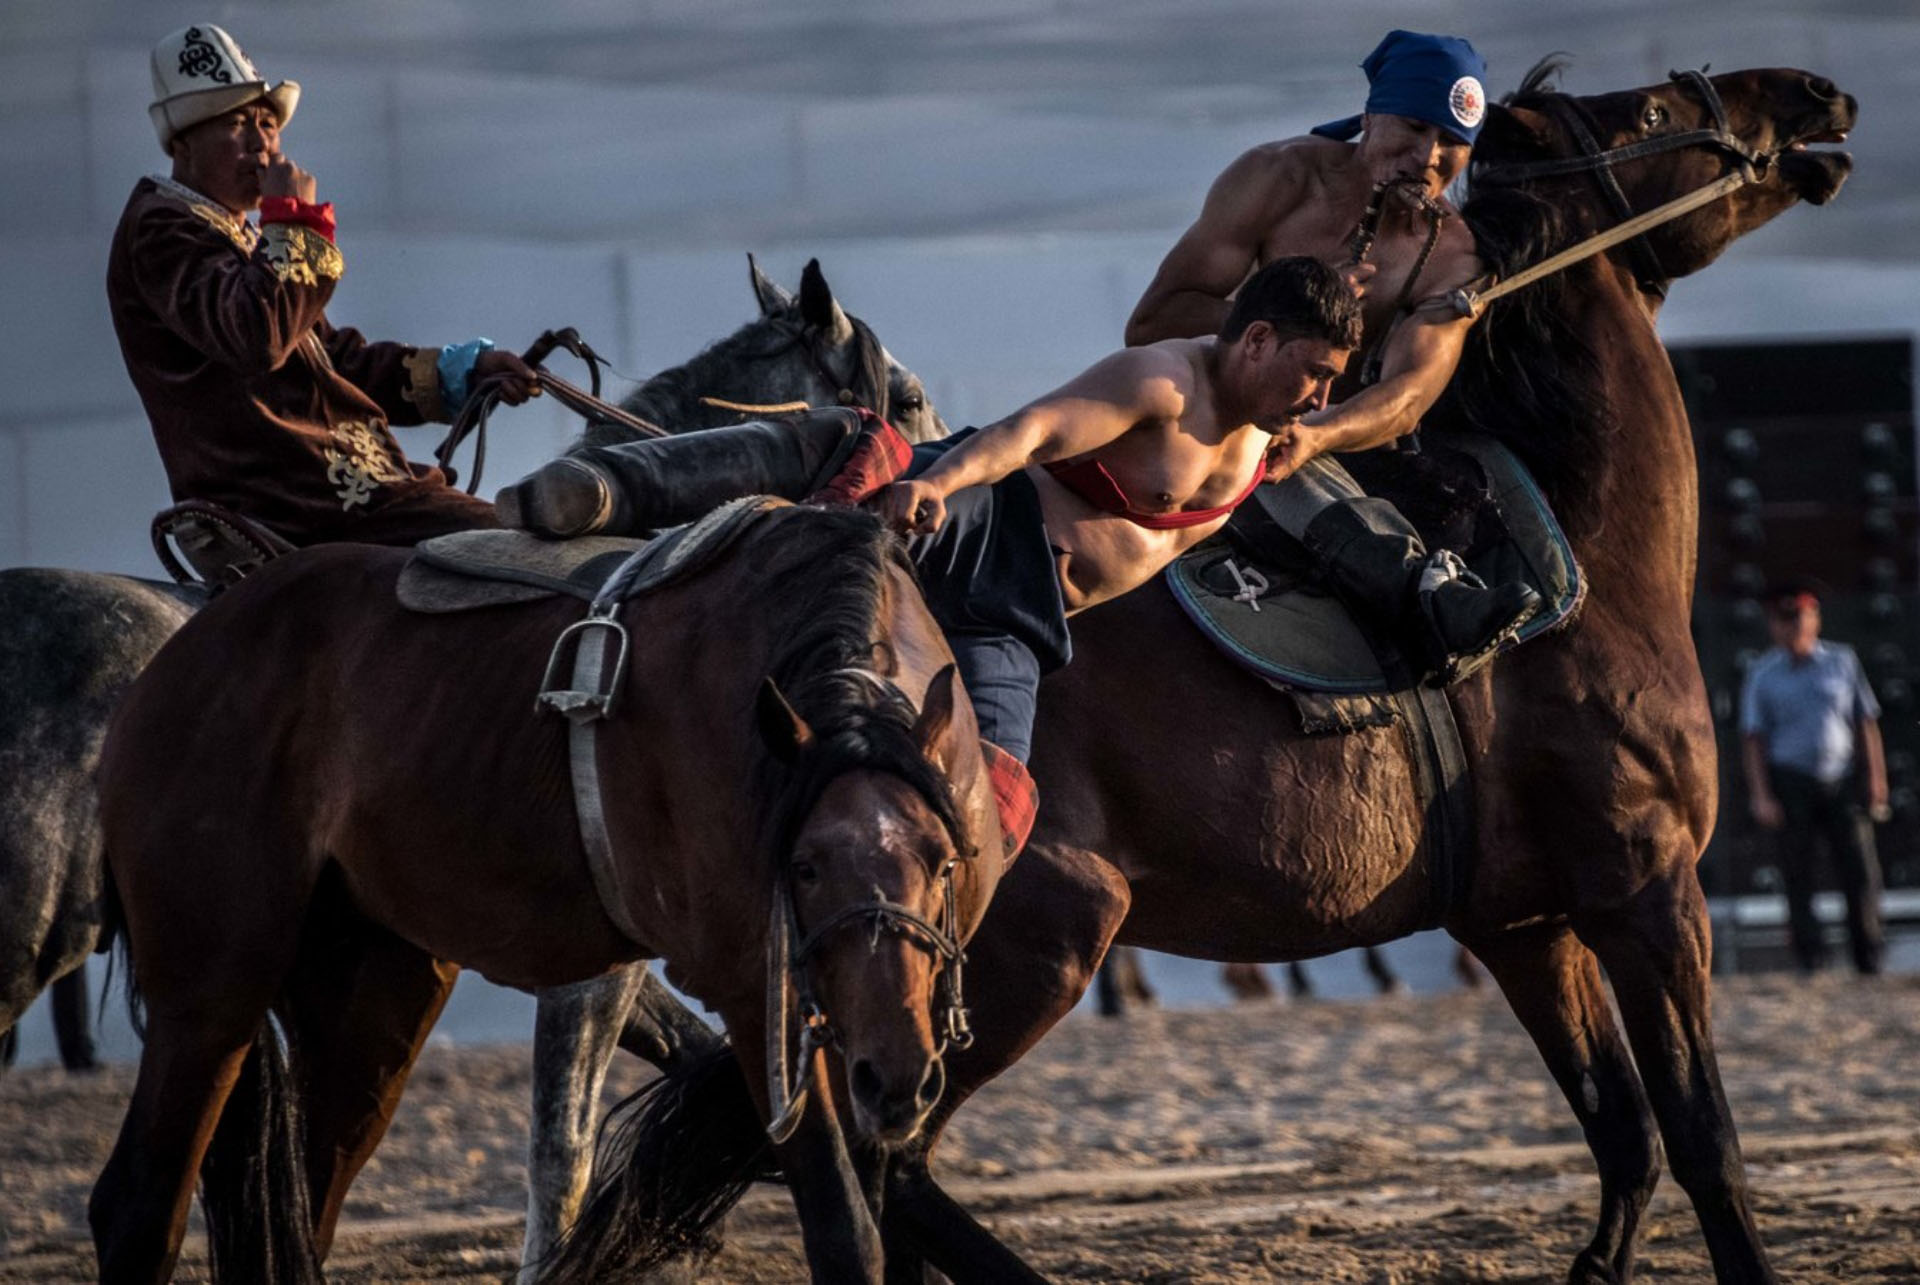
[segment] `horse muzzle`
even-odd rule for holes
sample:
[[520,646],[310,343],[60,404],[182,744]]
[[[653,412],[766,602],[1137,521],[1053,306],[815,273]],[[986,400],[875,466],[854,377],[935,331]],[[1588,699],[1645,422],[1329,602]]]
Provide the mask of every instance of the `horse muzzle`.
[[848,1071],[848,1085],[857,1132],[882,1146],[899,1146],[917,1134],[946,1087],[943,1059],[936,1054],[921,1061],[890,1068],[871,1058],[852,1057]]
[[1807,112],[1792,133],[1791,139],[1776,157],[1781,180],[1799,199],[1818,206],[1834,199],[1850,174],[1854,163],[1848,152],[1809,150],[1814,145],[1843,143],[1858,119],[1858,102],[1852,95],[1841,92],[1833,82],[1822,77],[1807,76],[1802,84],[1806,95],[1812,101]]

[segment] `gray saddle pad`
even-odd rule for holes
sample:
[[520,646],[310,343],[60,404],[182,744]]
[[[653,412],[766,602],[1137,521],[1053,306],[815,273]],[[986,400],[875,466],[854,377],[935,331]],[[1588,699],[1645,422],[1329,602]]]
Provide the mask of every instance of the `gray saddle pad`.
[[[479,530],[436,537],[420,543],[403,569],[397,587],[398,601],[406,608],[425,613],[445,613],[530,601],[562,594],[593,602],[606,588],[623,600],[682,577],[704,566],[765,512],[788,503],[772,497],[748,497],[723,505],[696,522],[657,533],[650,538],[584,537],[561,541],[545,540],[517,530]],[[633,561],[621,585],[609,586],[609,577]]]
[[[1180,558],[1166,572],[1169,588],[1199,629],[1232,659],[1277,686],[1307,697],[1371,697],[1385,694],[1397,686],[1381,664],[1367,624],[1358,620],[1320,582],[1262,562],[1223,540],[1211,540]],[[1575,612],[1586,588],[1570,545],[1532,477],[1513,453],[1492,439],[1476,435],[1449,436],[1446,443],[1472,455],[1486,471],[1489,503],[1495,506],[1506,537],[1467,558],[1471,569],[1492,584],[1521,579],[1539,591],[1545,604],[1506,647],[1518,646],[1559,626]],[[1367,722],[1350,714],[1333,722]]]

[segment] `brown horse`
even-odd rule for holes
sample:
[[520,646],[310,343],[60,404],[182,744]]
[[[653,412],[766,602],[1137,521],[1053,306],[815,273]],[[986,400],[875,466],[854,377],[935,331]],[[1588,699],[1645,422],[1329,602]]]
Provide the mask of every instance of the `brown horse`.
[[[1720,1281],[1774,1280],[1754,1225],[1733,1120],[1718,1079],[1710,1028],[1709,923],[1695,867],[1716,815],[1714,746],[1708,703],[1688,627],[1695,563],[1697,486],[1689,422],[1654,325],[1667,282],[1709,265],[1732,241],[1797,203],[1831,200],[1850,171],[1850,158],[1801,147],[1844,136],[1858,108],[1828,80],[1795,70],[1746,71],[1636,90],[1576,99],[1548,92],[1544,64],[1490,120],[1476,149],[1474,199],[1465,210],[1487,258],[1507,275],[1619,219],[1594,164],[1551,165],[1583,156],[1582,131],[1604,150],[1687,133],[1680,146],[1617,158],[1612,174],[1632,210],[1647,210],[1750,163],[1758,180],[1646,235],[1493,304],[1427,434],[1436,447],[1461,427],[1499,435],[1529,462],[1564,522],[1590,583],[1584,610],[1566,627],[1506,656],[1451,692],[1473,773],[1478,846],[1465,895],[1445,909],[1446,927],[1484,962],[1533,1038],[1583,1127],[1603,1180],[1599,1228],[1571,1267],[1573,1280],[1621,1282],[1631,1277],[1638,1226],[1659,1174],[1659,1143],[1695,1208]],[[1062,907],[1034,885],[1054,860],[1097,854],[1127,876],[1133,899],[1119,941],[1222,961],[1295,959],[1408,934],[1429,911],[1429,865],[1406,740],[1398,728],[1308,737],[1290,706],[1199,638],[1169,594],[1155,585],[1075,619],[1075,661],[1044,684],[1033,764],[1043,804],[1034,847],[1010,875],[972,952],[980,1041],[960,1058],[923,1149],[966,1095],[1027,1049],[1068,1006],[1032,979],[1075,974],[1103,943],[1040,933]],[[893,1159],[885,1210],[890,1270],[913,1281],[919,1251],[958,1281],[1034,1279],[932,1184],[924,1150]],[[1603,966],[1626,1037],[1608,1007]]]
[[[782,506],[758,516],[714,562],[619,609],[634,638],[630,666],[587,768],[601,779],[612,867],[592,868],[575,810],[565,720],[535,714],[536,682],[560,632],[583,613],[565,597],[449,615],[412,614],[394,601],[405,552],[343,545],[288,554],[220,597],[166,644],[118,708],[103,756],[100,792],[109,874],[147,1025],[130,1113],[89,1207],[105,1281],[161,1281],[172,1272],[197,1171],[203,1182],[215,1269],[232,1280],[314,1280],[352,1178],[378,1142],[459,966],[526,989],[588,978],[636,957],[664,957],[682,986],[723,1016],[741,1062],[757,1067],[791,1032],[769,1021],[768,996],[790,983],[830,1018],[847,1076],[835,1095],[811,1093],[796,1133],[779,1147],[820,1278],[878,1280],[880,1239],[853,1183],[831,1096],[852,1104],[856,1139],[896,1145],[920,1126],[943,1084],[933,998],[944,964],[979,921],[999,876],[999,828],[972,714],[896,539],[865,514]],[[771,976],[767,960],[782,923],[798,934]],[[752,1077],[763,1115],[780,1105],[762,1077]],[[653,1228],[676,1247],[699,1228]]]

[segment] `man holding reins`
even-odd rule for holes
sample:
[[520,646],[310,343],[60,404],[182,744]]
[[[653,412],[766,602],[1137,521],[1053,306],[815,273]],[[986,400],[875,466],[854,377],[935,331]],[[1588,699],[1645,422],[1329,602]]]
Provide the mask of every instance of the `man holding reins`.
[[1331,408],[1308,416],[1275,445],[1268,478],[1282,485],[1269,512],[1313,553],[1345,596],[1410,633],[1431,667],[1462,672],[1538,609],[1540,599],[1524,584],[1484,587],[1445,552],[1429,556],[1411,525],[1385,499],[1352,496],[1351,483],[1323,456],[1384,446],[1413,432],[1454,372],[1473,318],[1459,315],[1447,295],[1487,275],[1469,231],[1443,194],[1464,169],[1485,115],[1484,62],[1464,39],[1393,31],[1362,64],[1371,86],[1364,114],[1317,127],[1309,136],[1258,146],[1232,163],[1211,188],[1199,218],[1169,252],[1126,327],[1130,345],[1215,332],[1247,274],[1282,255],[1306,254],[1343,270],[1362,288],[1367,342],[1350,395]]
[[516,404],[537,391],[532,370],[485,339],[439,349],[372,341],[330,324],[323,311],[344,271],[331,203],[317,203],[317,182],[280,150],[280,136],[300,100],[297,82],[267,83],[228,33],[203,22],[160,40],[151,57],[155,99],[149,113],[172,170],[137,182],[115,234],[108,270],[109,301],[124,360],[150,419],[174,497],[210,501],[251,519],[293,544],[338,540],[405,545],[442,532],[498,525],[491,504],[454,489],[440,470],[408,462],[388,426],[449,420],[474,380],[500,375],[503,399]]

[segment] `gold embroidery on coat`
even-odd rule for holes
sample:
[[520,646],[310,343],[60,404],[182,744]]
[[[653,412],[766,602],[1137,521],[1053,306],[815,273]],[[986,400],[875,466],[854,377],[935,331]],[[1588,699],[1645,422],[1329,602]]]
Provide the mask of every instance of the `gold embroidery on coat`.
[[270,223],[265,229],[262,237],[264,256],[268,265],[278,279],[301,285],[317,285],[322,281],[338,280],[344,271],[344,260],[336,246],[304,225],[289,223]]
[[166,176],[152,175],[151,179],[162,193],[182,203],[196,216],[227,238],[244,253],[251,254],[259,240],[259,230],[242,215],[226,209],[194,190]]
[[343,510],[368,503],[375,489],[381,484],[405,480],[409,475],[400,468],[379,433],[377,422],[344,421],[331,427],[331,432],[336,446],[326,449],[327,477],[341,499]]

